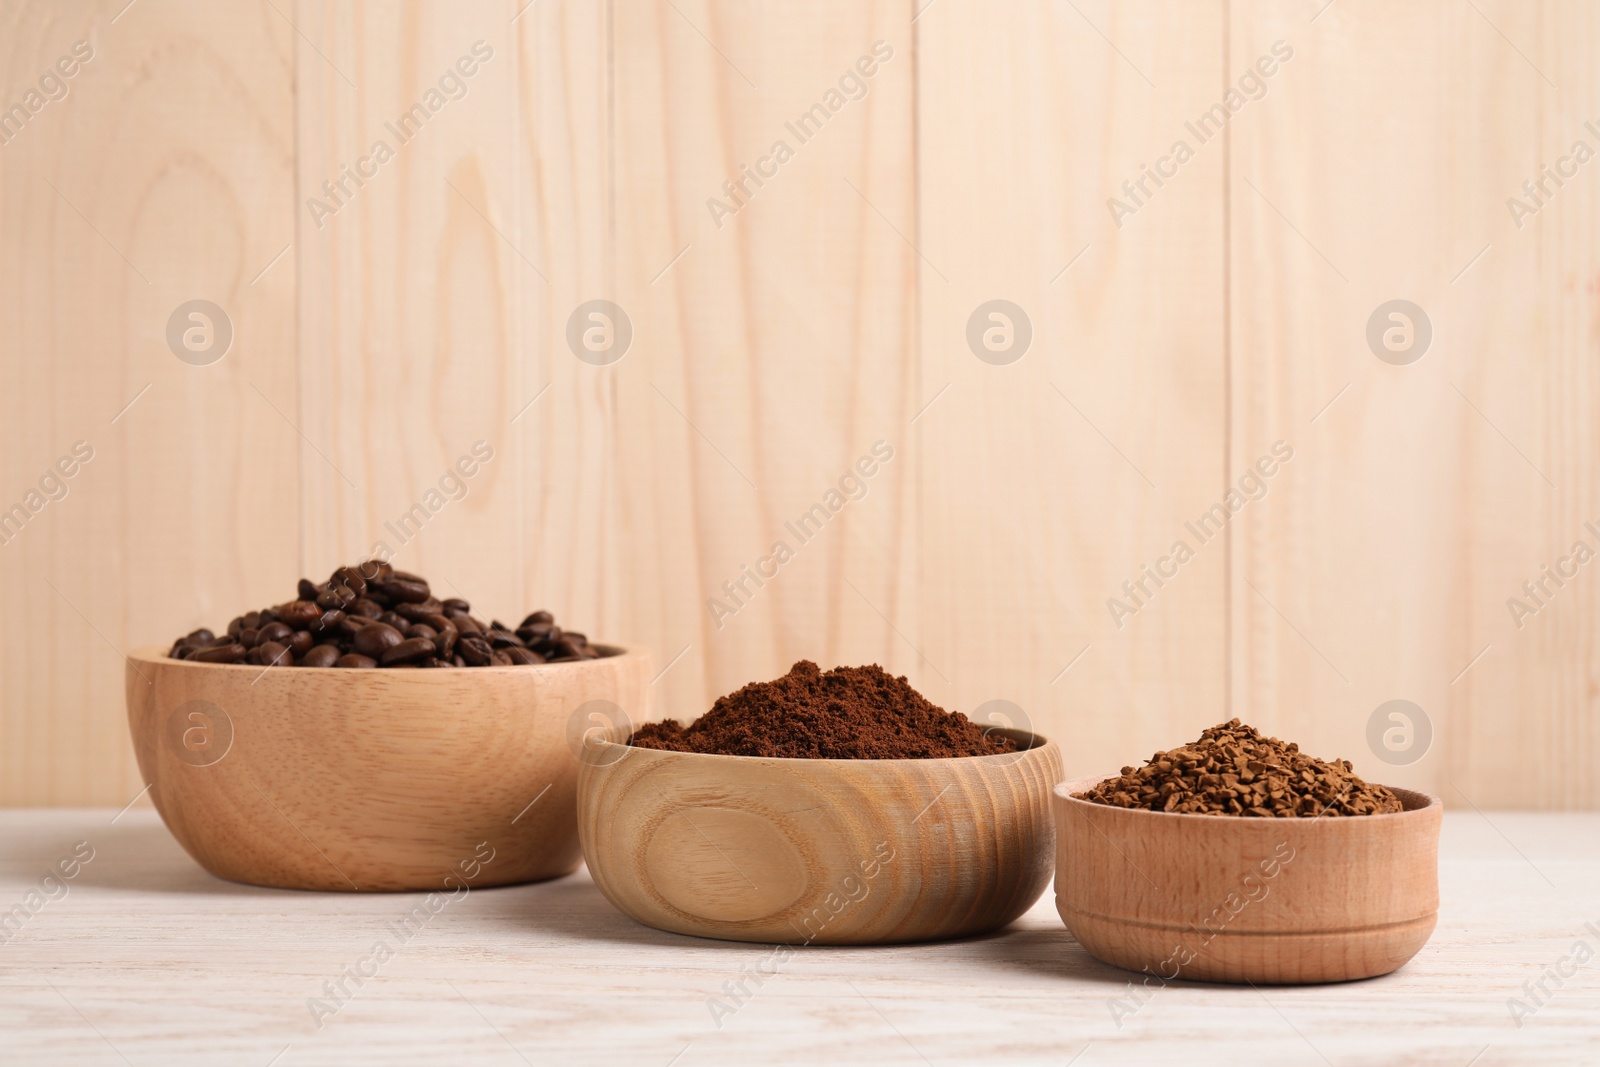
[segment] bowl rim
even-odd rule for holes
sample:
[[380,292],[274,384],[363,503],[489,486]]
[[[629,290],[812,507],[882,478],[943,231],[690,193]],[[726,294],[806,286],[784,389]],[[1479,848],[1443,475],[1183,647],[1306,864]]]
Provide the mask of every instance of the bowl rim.
[[1341,817],[1325,820],[1321,816],[1282,818],[1268,818],[1151,811],[1145,808],[1128,808],[1091,802],[1072,795],[1121,774],[1108,774],[1066,780],[1052,787],[1052,794],[1062,801],[1089,809],[1171,819],[1183,819],[1224,827],[1247,826],[1284,826],[1303,827],[1325,822],[1329,826],[1364,824],[1374,820],[1391,821],[1396,819],[1425,817],[1427,812],[1442,812],[1443,802],[1440,796],[1420,790],[1374,782],[1370,782],[1401,793],[1423,798],[1425,803],[1399,812],[1377,813],[1361,816]]
[[[419,671],[422,676],[432,677],[436,671],[472,671],[475,677],[479,674],[521,673],[531,670],[546,670],[619,661],[644,655],[641,649],[605,642],[595,642],[590,646],[607,651],[595,659],[562,660],[537,664],[529,664],[459,668],[453,666]],[[134,662],[186,669],[215,669],[262,672],[269,669],[258,664],[238,663],[212,663],[175,659],[168,655],[168,645],[147,645],[131,649],[125,658],[130,665]],[[352,668],[291,666],[279,669],[298,675],[337,674],[341,676],[363,673]],[[371,668],[365,669],[384,677],[390,677],[396,668]],[[410,672],[400,671],[404,676]]]
[[[1010,735],[1026,735],[1036,741],[1027,748],[1015,751],[974,756],[921,758],[822,758],[754,756],[676,751],[623,744],[607,738],[596,738],[593,744],[626,748],[629,752],[654,753],[663,756],[702,759],[758,761],[764,763],[803,766],[826,765],[840,767],[895,765],[983,764],[989,761],[1009,760],[1016,761],[1020,757],[1059,747],[1053,740],[1035,731],[995,727],[993,731]],[[624,762],[624,756],[613,760],[597,763],[598,770]]]

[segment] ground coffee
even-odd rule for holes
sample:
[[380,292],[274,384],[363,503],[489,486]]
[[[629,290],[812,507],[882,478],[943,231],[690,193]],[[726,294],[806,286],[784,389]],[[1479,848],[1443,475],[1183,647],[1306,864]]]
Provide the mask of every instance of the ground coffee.
[[300,579],[297,599],[234,618],[223,636],[201,628],[177,640],[168,654],[174,658],[213,663],[239,663],[272,666],[367,668],[380,667],[468,667],[520,665],[598,657],[582,633],[560,630],[549,611],[533,612],[513,631],[497,620],[486,624],[471,615],[469,602],[459,599],[436,600],[426,580],[375,560],[340,568],[322,585]]
[[1185,814],[1280,817],[1358,816],[1402,811],[1401,801],[1386,787],[1368,783],[1352,773],[1352,763],[1340,759],[1330,763],[1304,755],[1297,744],[1266,737],[1237,719],[1205,730],[1197,741],[1178,749],[1156,753],[1142,768],[1124,767],[1119,778],[1108,779],[1076,798],[1106,805]]
[[878,666],[842,667],[822,672],[814,662],[802,659],[782,679],[751,684],[716,701],[712,709],[686,727],[671,719],[643,726],[632,736],[634,746],[688,752],[783,758],[914,759],[978,756],[1016,751],[1016,742],[997,733],[988,733],[959,712],[946,712],[920,695],[904,677],[892,677]]

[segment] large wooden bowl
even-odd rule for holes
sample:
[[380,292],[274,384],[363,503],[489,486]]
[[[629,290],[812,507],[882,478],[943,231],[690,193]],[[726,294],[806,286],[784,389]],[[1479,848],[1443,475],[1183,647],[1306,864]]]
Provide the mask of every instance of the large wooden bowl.
[[1171,814],[1099,805],[1072,797],[1103,780],[1095,778],[1064,783],[1055,789],[1058,850],[1055,882],[1058,911],[1069,929],[1091,955],[1116,966],[1165,979],[1294,984],[1351,980],[1391,973],[1417,954],[1434,929],[1438,905],[1437,853],[1443,803],[1437,797],[1392,787],[1406,809],[1399,813],[1356,817],[1274,819]]
[[579,773],[579,829],[586,861],[597,886],[616,907],[641,923],[667,931],[729,940],[784,943],[871,944],[921,941],[983,933],[1010,923],[1036,901],[1050,879],[1053,857],[1050,788],[1063,777],[1058,746],[1024,731],[1003,731],[1031,747],[1022,752],[972,758],[883,760],[785,759],[678,753],[603,742],[604,757],[586,761]]
[[571,873],[580,861],[574,800],[583,729],[622,710],[636,722],[644,718],[649,672],[647,656],[598,645],[602,658],[528,666],[440,669],[338,669],[205,664],[167,658],[164,648],[140,649],[130,656],[125,678],[129,724],[140,770],[167,828],[205,869],[224,879],[266,886],[323,890],[437,890],[535,881]]

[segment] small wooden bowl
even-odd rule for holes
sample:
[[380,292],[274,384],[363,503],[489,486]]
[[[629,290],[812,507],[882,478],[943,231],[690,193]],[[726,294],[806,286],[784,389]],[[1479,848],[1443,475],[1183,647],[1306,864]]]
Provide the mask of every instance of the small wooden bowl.
[[1435,927],[1438,903],[1437,855],[1442,806],[1440,798],[1390,786],[1405,807],[1401,813],[1355,817],[1275,819],[1170,814],[1095,804],[1072,797],[1104,779],[1093,778],[1064,783],[1055,788],[1057,834],[1056,907],[1070,931],[1092,956],[1116,966],[1166,979],[1287,984],[1345,981],[1391,973],[1416,955]]
[[1026,751],[969,758],[873,760],[765,758],[668,752],[604,742],[606,755],[586,762],[578,774],[579,829],[585,858],[597,887],[620,910],[645,925],[684,934],[737,941],[838,944],[878,944],[951,938],[987,932],[1011,923],[1036,901],[1049,881],[1054,854],[1049,789],[1063,777],[1058,746],[1029,732],[1006,730]]
[[579,862],[574,799],[583,732],[591,718],[619,706],[638,721],[644,718],[649,669],[646,655],[598,645],[601,658],[541,665],[458,669],[338,669],[205,664],[168,658],[164,646],[141,649],[130,655],[125,677],[129,724],[141,772],[164,823],[197,863],[223,879],[265,886],[322,890],[434,890],[535,881],[571,873]]

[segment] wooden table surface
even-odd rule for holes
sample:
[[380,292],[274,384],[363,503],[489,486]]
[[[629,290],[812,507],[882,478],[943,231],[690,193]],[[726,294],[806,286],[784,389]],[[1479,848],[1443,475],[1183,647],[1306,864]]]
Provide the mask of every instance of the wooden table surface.
[[[398,925],[423,895],[315,894],[240,886],[214,879],[189,860],[149,809],[0,811],[0,913],[9,912],[0,946],[0,1063],[300,1065],[392,1062],[621,1063],[682,1067],[716,1063],[1029,1064],[1425,1064],[1600,1064],[1600,814],[1447,813],[1442,837],[1440,923],[1431,941],[1405,969],[1384,978],[1330,987],[1260,989],[1171,983],[1140,1004],[1128,998],[1130,976],[1088,958],[1059,922],[1049,893],[1020,921],[999,935],[945,944],[868,949],[803,948],[738,1005],[723,988],[769,958],[767,947],[692,939],[643,928],[610,908],[585,873],[544,884],[472,891],[406,931]],[[1556,967],[1576,974],[1544,982],[1551,996],[1518,1026],[1507,1002]],[[44,878],[75,851],[92,858],[59,884]],[[341,1006],[324,986],[364,969]],[[372,955],[379,940],[394,948],[389,959]]]

